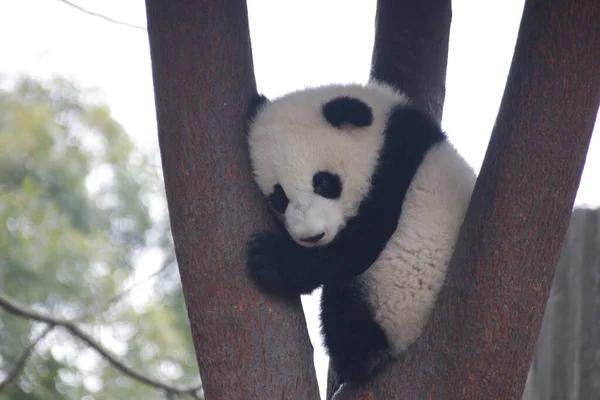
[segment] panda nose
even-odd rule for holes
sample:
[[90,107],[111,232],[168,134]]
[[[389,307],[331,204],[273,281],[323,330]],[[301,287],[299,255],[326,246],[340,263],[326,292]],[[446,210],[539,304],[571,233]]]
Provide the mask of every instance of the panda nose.
[[325,233],[326,232],[322,232],[322,233],[312,236],[304,238],[301,239],[301,241],[309,243],[315,243],[322,239],[324,237]]

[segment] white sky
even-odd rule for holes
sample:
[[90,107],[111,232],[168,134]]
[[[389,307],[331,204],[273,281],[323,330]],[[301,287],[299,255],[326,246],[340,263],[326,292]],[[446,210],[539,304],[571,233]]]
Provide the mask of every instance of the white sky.
[[[99,18],[87,15],[57,0],[0,0],[0,74],[10,77],[20,72],[45,78],[56,75],[74,78],[83,86],[100,89],[113,114],[135,141],[147,149],[156,150],[158,146],[149,47],[146,32],[109,23]],[[375,1],[355,0],[249,0],[248,4],[258,90],[271,98],[305,86],[338,82],[365,81],[368,75],[374,31]],[[524,0],[507,0],[500,2],[473,0],[454,0],[443,127],[460,152],[476,169],[480,168],[503,91],[521,15]],[[120,21],[142,26],[146,25],[144,0],[72,0],[78,5]],[[600,140],[595,130],[575,205],[600,206],[600,191],[596,182],[600,172]],[[310,333],[315,347],[315,358],[321,391],[325,390],[327,360],[322,349],[318,331],[317,310],[318,293],[304,299]],[[152,257],[144,259],[144,276],[154,271],[146,265]]]

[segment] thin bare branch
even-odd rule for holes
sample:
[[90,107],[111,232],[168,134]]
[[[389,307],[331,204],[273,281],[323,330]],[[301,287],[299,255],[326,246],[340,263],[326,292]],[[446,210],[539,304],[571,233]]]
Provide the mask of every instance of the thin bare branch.
[[16,361],[12,369],[8,374],[4,380],[0,384],[0,391],[1,391],[19,376],[23,370],[36,345],[54,329],[55,325],[50,324],[46,327],[38,337],[31,342]]
[[59,326],[64,328],[76,337],[83,341],[101,355],[113,367],[129,377],[152,387],[176,394],[181,395],[191,395],[197,398],[201,398],[199,392],[202,388],[202,384],[196,384],[188,386],[176,386],[161,382],[145,375],[131,368],[115,357],[110,352],[73,322],[69,320],[55,317],[35,311],[0,293],[0,306],[10,313],[17,316],[47,323],[53,326]]
[[115,20],[111,18],[101,14],[87,10],[69,1],[65,0],[57,0],[84,13],[89,15],[103,19],[114,24],[124,26],[135,29],[146,31],[146,28],[141,26],[136,25],[121,21]]
[[76,321],[81,322],[87,320],[87,319],[104,311],[111,305],[120,301],[128,295],[137,287],[147,282],[151,279],[160,275],[161,275],[168,269],[169,265],[168,263],[164,263],[164,265],[158,270],[139,281],[133,284],[129,287],[120,292],[104,301],[99,302],[94,306],[93,306],[84,313],[76,318],[72,322]]

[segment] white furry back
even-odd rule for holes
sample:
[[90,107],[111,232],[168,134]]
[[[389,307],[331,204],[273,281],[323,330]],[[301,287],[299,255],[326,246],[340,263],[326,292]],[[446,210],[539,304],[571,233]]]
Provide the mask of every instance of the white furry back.
[[427,153],[408,190],[397,229],[375,264],[360,276],[369,289],[369,300],[375,313],[375,320],[383,327],[395,355],[403,351],[418,338],[427,322],[438,293],[442,286],[455,243],[465,215],[476,179],[475,173],[448,141],[443,141]]

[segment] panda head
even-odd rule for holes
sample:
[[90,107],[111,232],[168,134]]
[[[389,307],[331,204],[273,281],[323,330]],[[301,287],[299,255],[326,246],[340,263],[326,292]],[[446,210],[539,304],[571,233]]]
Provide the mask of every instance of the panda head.
[[388,116],[394,106],[405,101],[402,96],[390,88],[381,84],[371,83],[367,85],[333,85],[302,90],[271,101],[262,96],[255,96],[250,109],[248,132],[249,153],[254,179],[274,212],[284,224],[291,237],[300,245],[307,247],[324,246],[332,242],[350,218],[356,216],[362,200],[368,195],[383,143]]

